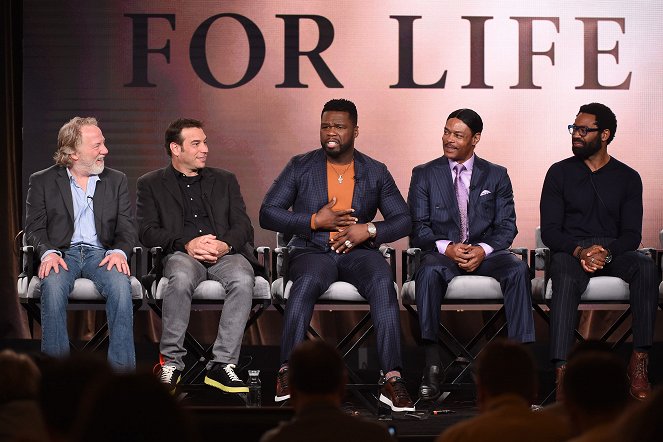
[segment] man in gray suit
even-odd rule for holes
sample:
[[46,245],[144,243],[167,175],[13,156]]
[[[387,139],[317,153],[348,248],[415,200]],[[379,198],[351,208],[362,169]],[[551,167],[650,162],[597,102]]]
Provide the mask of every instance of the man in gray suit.
[[140,242],[147,247],[162,246],[164,254],[164,276],[168,278],[168,285],[163,297],[163,327],[160,345],[162,364],[159,377],[170,390],[174,390],[185,367],[183,359],[186,354],[184,340],[189,321],[192,296],[197,285],[208,279],[221,282],[226,292],[226,296],[213,349],[213,359],[208,363],[205,384],[228,393],[248,393],[248,388],[235,372],[246,322],[250,312],[254,282],[254,270],[260,267],[253,254],[253,230],[235,175],[223,169],[205,167],[208,154],[207,139],[201,122],[193,119],[179,119],[170,124],[165,134],[165,148],[172,161],[170,165],[140,177],[137,183],[137,212]]
[[96,119],[76,117],[61,127],[58,136],[58,146],[54,156],[56,164],[31,176],[26,205],[26,243],[34,247],[40,263],[38,273],[40,279],[42,326],[42,352],[52,356],[66,356],[69,351],[66,310],[69,295],[77,278],[86,278],[93,281],[96,288],[106,300],[106,310],[110,334],[108,356],[110,364],[118,371],[129,371],[135,369],[135,353],[133,339],[133,314],[128,259],[136,242],[136,233],[132,217],[126,176],[121,172],[105,167],[104,163],[108,150]]
[[480,140],[483,127],[481,117],[472,109],[459,109],[449,115],[444,128],[443,141],[444,156],[414,168],[408,196],[408,202],[413,222],[413,230],[410,238],[411,246],[421,248],[423,253],[420,266],[415,274],[416,300],[426,358],[426,363],[419,392],[421,399],[433,400],[440,395],[439,385],[444,376],[437,344],[437,338],[441,301],[451,280],[457,275],[479,275],[492,277],[499,281],[504,297],[509,338],[522,342],[534,342],[534,327],[531,306],[531,286],[527,265],[508,250],[517,234],[515,210],[511,183],[505,168],[482,159],[473,153]]

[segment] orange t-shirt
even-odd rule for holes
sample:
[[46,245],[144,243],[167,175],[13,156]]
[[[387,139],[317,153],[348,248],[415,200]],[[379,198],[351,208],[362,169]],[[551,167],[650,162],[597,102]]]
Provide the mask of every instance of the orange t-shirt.
[[[354,179],[355,175],[354,164],[353,160],[349,165],[341,166],[332,165],[329,161],[327,164],[328,202],[336,196],[336,203],[332,209],[337,211],[340,210],[346,210],[352,208],[352,201],[354,190]],[[311,228],[314,229],[314,214],[311,219]],[[330,232],[330,237],[336,233]]]

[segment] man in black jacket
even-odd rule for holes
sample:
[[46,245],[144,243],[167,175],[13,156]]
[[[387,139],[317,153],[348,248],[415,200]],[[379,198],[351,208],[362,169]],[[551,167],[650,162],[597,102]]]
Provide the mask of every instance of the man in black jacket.
[[165,150],[171,158],[171,165],[142,176],[137,182],[137,212],[140,242],[147,247],[161,246],[164,251],[164,275],[169,280],[163,296],[163,328],[160,346],[162,361],[160,380],[173,391],[185,366],[183,360],[186,353],[183,343],[189,320],[191,301],[195,288],[203,281],[209,279],[219,281],[227,292],[213,349],[213,360],[208,363],[205,384],[229,393],[249,392],[247,387],[234,372],[239,356],[244,329],[250,312],[254,279],[254,268],[259,266],[253,255],[253,229],[235,175],[225,170],[205,167],[208,153],[207,141],[201,122],[193,119],[178,119],[170,125],[165,134]]

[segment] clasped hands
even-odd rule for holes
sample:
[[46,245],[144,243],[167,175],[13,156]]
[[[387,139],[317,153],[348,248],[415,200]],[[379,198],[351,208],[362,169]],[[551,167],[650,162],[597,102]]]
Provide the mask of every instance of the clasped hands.
[[593,245],[589,247],[581,249],[579,259],[584,272],[593,273],[604,268],[609,251],[600,245]]
[[470,273],[477,269],[485,257],[485,252],[482,247],[474,245],[461,243],[450,243],[445,250],[445,255],[450,258],[463,270]]
[[352,216],[354,209],[338,210],[332,210],[337,201],[334,196],[331,201],[321,208],[315,215],[315,224],[316,230],[340,232],[330,238],[329,243],[332,249],[338,253],[347,253],[358,245],[364,242],[370,238],[366,224],[357,224],[358,218]]
[[199,261],[200,261],[212,264],[216,263],[218,259],[230,252],[230,246],[223,241],[216,239],[216,236],[212,234],[207,234],[194,238],[185,244],[185,249],[188,255]]

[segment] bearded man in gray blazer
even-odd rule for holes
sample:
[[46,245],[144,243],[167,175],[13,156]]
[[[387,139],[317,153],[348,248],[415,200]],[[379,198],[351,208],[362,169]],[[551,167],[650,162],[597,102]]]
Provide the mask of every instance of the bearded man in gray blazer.
[[530,342],[535,340],[531,300],[531,286],[527,264],[508,251],[517,233],[515,208],[511,183],[505,168],[482,159],[473,153],[480,140],[483,124],[480,116],[472,109],[459,109],[449,115],[445,125],[443,137],[443,156],[413,169],[408,198],[413,227],[410,239],[411,246],[422,249],[421,265],[415,273],[416,301],[426,358],[426,363],[419,392],[421,399],[435,399],[441,394],[439,386],[444,376],[437,344],[437,336],[441,303],[451,279],[459,275],[477,275],[494,277],[499,283],[503,292],[509,338],[522,342]]
[[67,331],[67,309],[68,297],[77,278],[91,279],[96,288],[105,299],[109,333],[108,361],[116,371],[132,371],[135,367],[135,354],[133,338],[133,312],[128,260],[136,241],[136,232],[132,216],[126,175],[118,171],[105,167],[105,158],[109,152],[105,144],[105,139],[96,119],[75,117],[60,128],[58,135],[58,143],[54,158],[56,165],[35,173],[30,177],[26,208],[25,238],[27,244],[33,246],[40,264],[38,270],[41,298],[42,351],[50,356],[63,357],[69,353],[69,341]]
[[183,359],[186,354],[184,340],[189,321],[192,296],[197,285],[207,279],[219,281],[227,292],[213,349],[213,359],[208,363],[205,384],[228,393],[246,393],[248,388],[235,372],[246,322],[249,316],[256,270],[260,267],[253,254],[253,230],[235,175],[223,169],[205,167],[209,150],[202,122],[192,119],[179,119],[170,124],[165,133],[165,148],[172,161],[170,165],[140,177],[137,183],[137,216],[141,243],[148,247],[162,246],[164,254],[164,275],[169,280],[163,298],[162,334],[160,344],[162,363],[158,378],[173,392],[185,367]]

